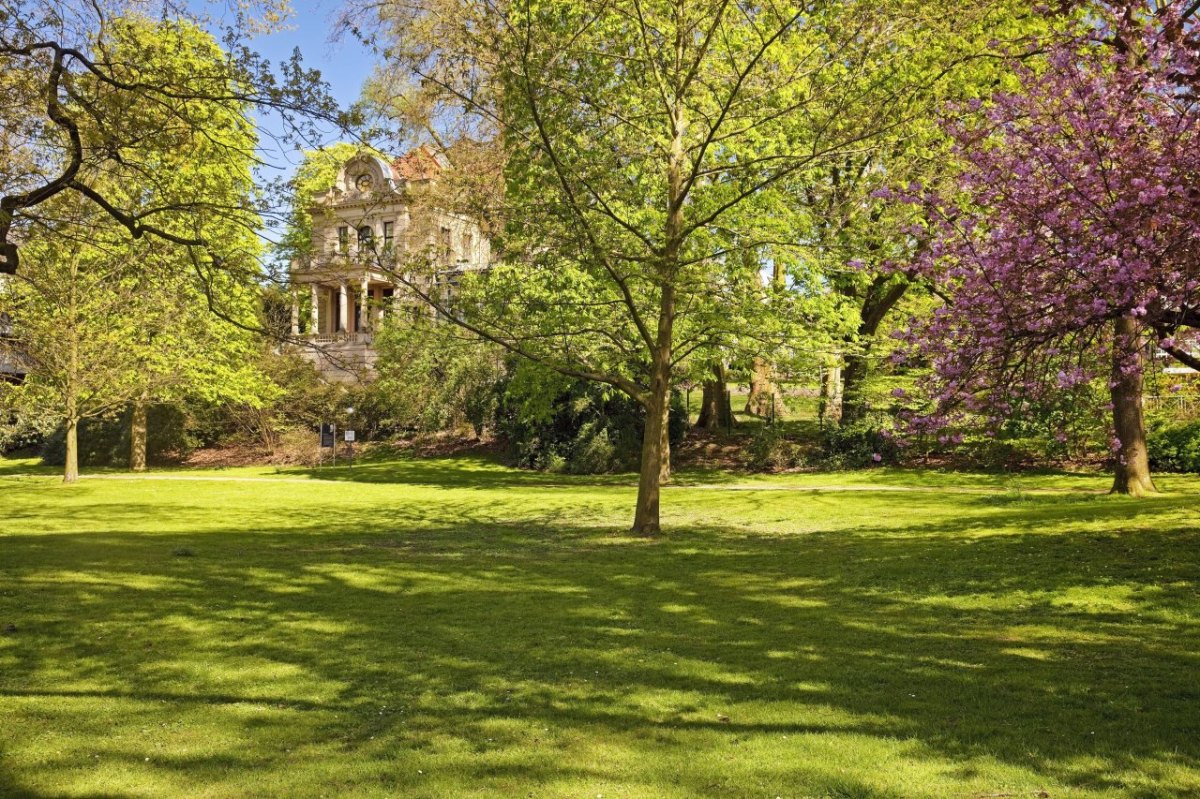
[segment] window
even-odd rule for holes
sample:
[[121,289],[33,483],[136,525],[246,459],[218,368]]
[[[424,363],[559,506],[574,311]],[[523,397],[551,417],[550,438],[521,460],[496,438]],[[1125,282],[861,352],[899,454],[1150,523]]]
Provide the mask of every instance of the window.
[[337,228],[338,242],[338,252],[345,253],[348,249],[348,241],[349,229],[345,226],[341,226]]
[[368,250],[373,249],[373,229],[369,226],[363,226],[357,229],[357,235],[358,245],[360,250]]
[[447,227],[441,227],[439,233],[439,253],[441,260],[444,264],[450,264],[452,256],[451,229]]
[[385,250],[389,250],[392,248],[394,241],[394,222],[388,221],[383,222],[383,243]]
[[462,241],[461,260],[468,261],[472,259],[474,241],[473,238],[473,234],[469,231],[465,231],[462,235]]

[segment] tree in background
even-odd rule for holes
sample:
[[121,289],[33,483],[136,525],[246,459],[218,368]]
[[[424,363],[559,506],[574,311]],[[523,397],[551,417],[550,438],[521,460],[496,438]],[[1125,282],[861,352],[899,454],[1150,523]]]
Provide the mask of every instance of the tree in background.
[[1114,492],[1140,495],[1155,491],[1149,470],[1141,400],[1145,352],[1153,344],[1192,367],[1200,367],[1192,347],[1200,320],[1200,187],[1200,116],[1193,84],[1200,69],[1194,4],[1155,4],[1151,10],[1129,5],[1090,17],[1080,33],[1050,49],[1048,70],[1017,66],[1021,89],[996,95],[973,120],[950,124],[957,155],[967,165],[955,190],[934,197],[934,241],[922,263],[923,273],[953,295],[929,320],[915,320],[911,339],[933,362],[939,413],[982,412],[996,423],[1018,412],[1024,404],[1100,377],[1095,367],[1099,355],[1107,357],[1115,466]]
[[800,204],[796,238],[804,244],[806,258],[818,262],[831,290],[842,296],[853,313],[849,331],[825,357],[829,364],[822,401],[843,426],[852,426],[866,418],[870,405],[868,382],[881,333],[892,310],[914,289],[927,296],[927,287],[910,265],[927,242],[923,209],[915,206],[898,204],[879,194],[889,186],[921,185],[928,189],[954,180],[956,168],[951,138],[940,124],[947,104],[988,96],[1001,88],[1015,88],[1010,52],[1038,58],[1037,42],[1066,21],[1062,14],[1041,13],[1033,2],[1017,1],[977,3],[957,9],[952,20],[931,7],[925,28],[909,33],[921,40],[902,39],[908,59],[903,79],[918,87],[906,94],[907,104],[895,126],[877,139],[875,147],[829,162],[823,171],[789,194]]
[[[5,153],[3,188],[0,192],[0,274],[18,271],[19,253],[47,203],[65,193],[92,204],[135,239],[149,236],[173,244],[217,271],[238,260],[225,251],[225,242],[175,223],[187,211],[209,216],[231,210],[215,204],[203,183],[161,185],[160,180],[171,180],[139,157],[164,124],[170,131],[189,130],[194,144],[208,139],[213,147],[229,147],[228,158],[245,157],[241,142],[218,144],[221,131],[213,126],[214,108],[235,116],[247,108],[279,117],[286,139],[315,141],[314,122],[345,123],[316,71],[305,70],[297,53],[278,73],[246,46],[247,37],[282,23],[287,3],[270,0],[238,4],[237,24],[222,31],[228,50],[219,58],[203,58],[189,64],[187,32],[215,22],[182,9],[183,5],[167,1],[138,5],[148,19],[157,19],[164,45],[173,37],[182,46],[175,70],[138,61],[136,48],[129,48],[126,4],[115,0],[65,4],[49,0],[5,0],[0,5],[0,136]],[[157,205],[136,204],[137,193],[121,194],[117,187],[136,185],[160,197]],[[12,163],[25,163],[28,168],[10,169]]]
[[[76,241],[64,248],[62,239],[29,241],[25,246],[27,256],[18,279],[9,281],[0,297],[0,309],[12,319],[12,334],[30,371],[23,384],[1,387],[5,404],[27,411],[34,408],[62,423],[66,438],[65,483],[79,479],[78,428],[81,420],[106,416],[123,408],[137,396],[138,351],[130,345],[138,335],[138,311],[144,295],[137,291],[137,280],[131,277],[137,265],[134,253],[127,248],[112,248],[98,235],[88,242]],[[94,217],[89,224],[103,224]]]
[[[217,266],[165,237],[129,238],[126,229],[84,194],[63,192],[46,200],[24,228],[27,264],[5,297],[20,345],[34,364],[25,386],[15,392],[19,401],[57,405],[67,429],[67,480],[78,474],[76,431],[80,419],[106,415],[127,402],[133,406],[131,467],[145,468],[146,406],[151,402],[190,396],[237,398],[244,401],[266,385],[244,362],[254,345],[245,329],[256,323],[258,251],[251,171],[255,137],[244,106],[182,98],[177,104],[188,106],[184,123],[178,111],[140,95],[116,90],[105,80],[80,79],[64,108],[70,112],[88,111],[74,133],[87,152],[110,146],[110,132],[97,121],[129,117],[128,129],[137,129],[136,143],[126,143],[122,164],[130,173],[91,163],[78,172],[80,178],[134,214],[153,213],[164,233],[221,242],[225,259]],[[140,79],[168,85],[225,59],[212,37],[195,27],[128,17],[108,21],[109,73],[124,77],[126,69],[135,69]]]

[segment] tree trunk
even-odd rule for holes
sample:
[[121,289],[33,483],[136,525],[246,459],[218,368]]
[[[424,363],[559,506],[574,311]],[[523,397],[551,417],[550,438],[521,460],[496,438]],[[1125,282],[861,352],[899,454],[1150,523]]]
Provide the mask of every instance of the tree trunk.
[[772,364],[763,357],[754,357],[750,377],[750,393],[746,403],[745,412],[759,417],[781,419],[785,416],[786,412],[781,393],[774,379],[774,370]]
[[144,396],[135,400],[132,407],[130,429],[130,448],[129,469],[134,472],[145,472],[147,467],[147,432],[148,428],[147,415],[147,402]]
[[66,448],[64,468],[64,483],[76,483],[79,478],[78,429],[78,419],[73,416],[68,416],[66,423],[65,448]]
[[819,422],[823,426],[825,422],[836,422],[841,419],[842,407],[841,378],[841,366],[825,367],[821,372],[820,391],[818,406],[818,414]]
[[669,386],[670,369],[669,359],[656,356],[656,360],[647,410],[642,449],[637,500],[632,532],[644,536],[655,536],[660,530],[660,501],[661,485],[670,475],[668,425],[670,391]]
[[1116,454],[1115,471],[1112,493],[1140,496],[1157,493],[1150,472],[1142,404],[1143,382],[1141,339],[1134,319],[1130,316],[1123,316],[1114,321],[1113,361],[1110,388],[1113,407],[1113,420],[1116,437],[1120,447]]
[[851,425],[866,418],[867,408],[865,392],[867,379],[869,372],[868,354],[846,354],[842,376],[843,383],[842,390],[841,421],[842,426]]
[[660,485],[669,482],[672,473],[671,462],[670,427],[670,387],[668,382],[668,390],[663,400],[663,408],[660,432],[659,477]]
[[727,389],[727,375],[723,364],[718,363],[713,365],[714,379],[704,382],[701,409],[697,421],[697,427],[704,429],[713,430],[732,427],[734,419]]
[[[866,385],[870,370],[869,356],[880,325],[886,316],[905,294],[909,285],[907,280],[881,275],[875,279],[863,299],[860,311],[861,319],[856,338],[847,341],[842,378],[843,382],[841,397],[841,423],[844,427],[865,419],[868,410],[866,392]],[[856,346],[861,348],[861,352],[853,351]]]

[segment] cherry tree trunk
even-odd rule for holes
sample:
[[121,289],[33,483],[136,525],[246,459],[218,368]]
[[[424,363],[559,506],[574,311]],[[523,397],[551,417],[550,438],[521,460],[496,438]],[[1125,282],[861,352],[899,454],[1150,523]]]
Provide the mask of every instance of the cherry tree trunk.
[[1120,447],[1116,455],[1114,480],[1112,493],[1140,496],[1157,493],[1151,477],[1142,404],[1143,378],[1141,341],[1135,320],[1130,316],[1122,316],[1114,321],[1113,363],[1110,384],[1110,393],[1112,401],[1114,430]]
[[129,467],[132,472],[144,472],[147,467],[147,440],[148,436],[147,403],[144,397],[134,400],[131,413],[130,432],[130,450]]

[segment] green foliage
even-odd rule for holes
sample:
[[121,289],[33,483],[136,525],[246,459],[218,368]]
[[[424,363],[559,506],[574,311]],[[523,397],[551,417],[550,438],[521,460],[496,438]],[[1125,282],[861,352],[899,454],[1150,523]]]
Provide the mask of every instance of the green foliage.
[[39,206],[47,215],[22,244],[23,260],[20,276],[0,288],[0,309],[13,319],[13,333],[33,367],[22,386],[0,388],[0,401],[25,415],[43,415],[65,421],[111,417],[133,400],[173,403],[182,401],[262,403],[272,388],[253,364],[257,341],[244,329],[254,324],[258,313],[258,226],[251,169],[256,138],[244,104],[227,101],[235,92],[225,69],[225,54],[210,35],[194,26],[130,17],[114,18],[106,33],[107,67],[125,81],[171,87],[212,69],[214,83],[208,88],[222,100],[179,97],[171,107],[83,75],[70,101],[97,118],[117,117],[128,123],[118,144],[101,124],[82,123],[80,134],[88,148],[117,149],[122,168],[89,176],[89,182],[121,207],[153,214],[157,225],[170,236],[220,242],[220,264],[201,248],[176,245],[157,235],[130,239],[127,230],[91,203],[72,193],[62,193]]
[[852,425],[831,425],[822,432],[821,445],[825,464],[836,468],[854,468],[897,463],[903,453],[892,436],[868,422],[864,422]]
[[370,389],[389,418],[386,426],[392,431],[444,431],[469,426],[478,437],[494,427],[503,384],[511,364],[501,348],[447,323],[441,322],[425,313],[410,314],[389,316],[376,338],[378,379]]
[[776,424],[757,425],[743,451],[748,466],[757,471],[771,472],[780,471],[799,466],[803,461],[803,453],[801,447],[786,435],[782,425]]
[[[110,418],[95,418],[84,420],[79,426],[79,461],[81,466],[106,466],[123,467],[128,465],[130,454],[130,421],[131,411],[127,411]],[[190,419],[187,409],[174,405],[155,405],[147,408],[147,458],[150,463],[165,463],[187,455],[200,443],[190,428]],[[66,453],[64,428],[59,427],[45,439],[40,448],[42,465],[53,466],[64,466]]]
[[[639,466],[645,415],[644,409],[621,392],[596,384],[568,379],[532,364],[525,363],[518,366],[506,388],[499,432],[507,441],[512,459],[519,466],[555,472],[594,474],[636,470]],[[681,394],[674,393],[669,418],[669,440],[674,447],[682,441],[687,419]]]
[[1158,422],[1148,432],[1148,447],[1151,465],[1153,469],[1162,471],[1200,473],[1200,420],[1177,424]]

